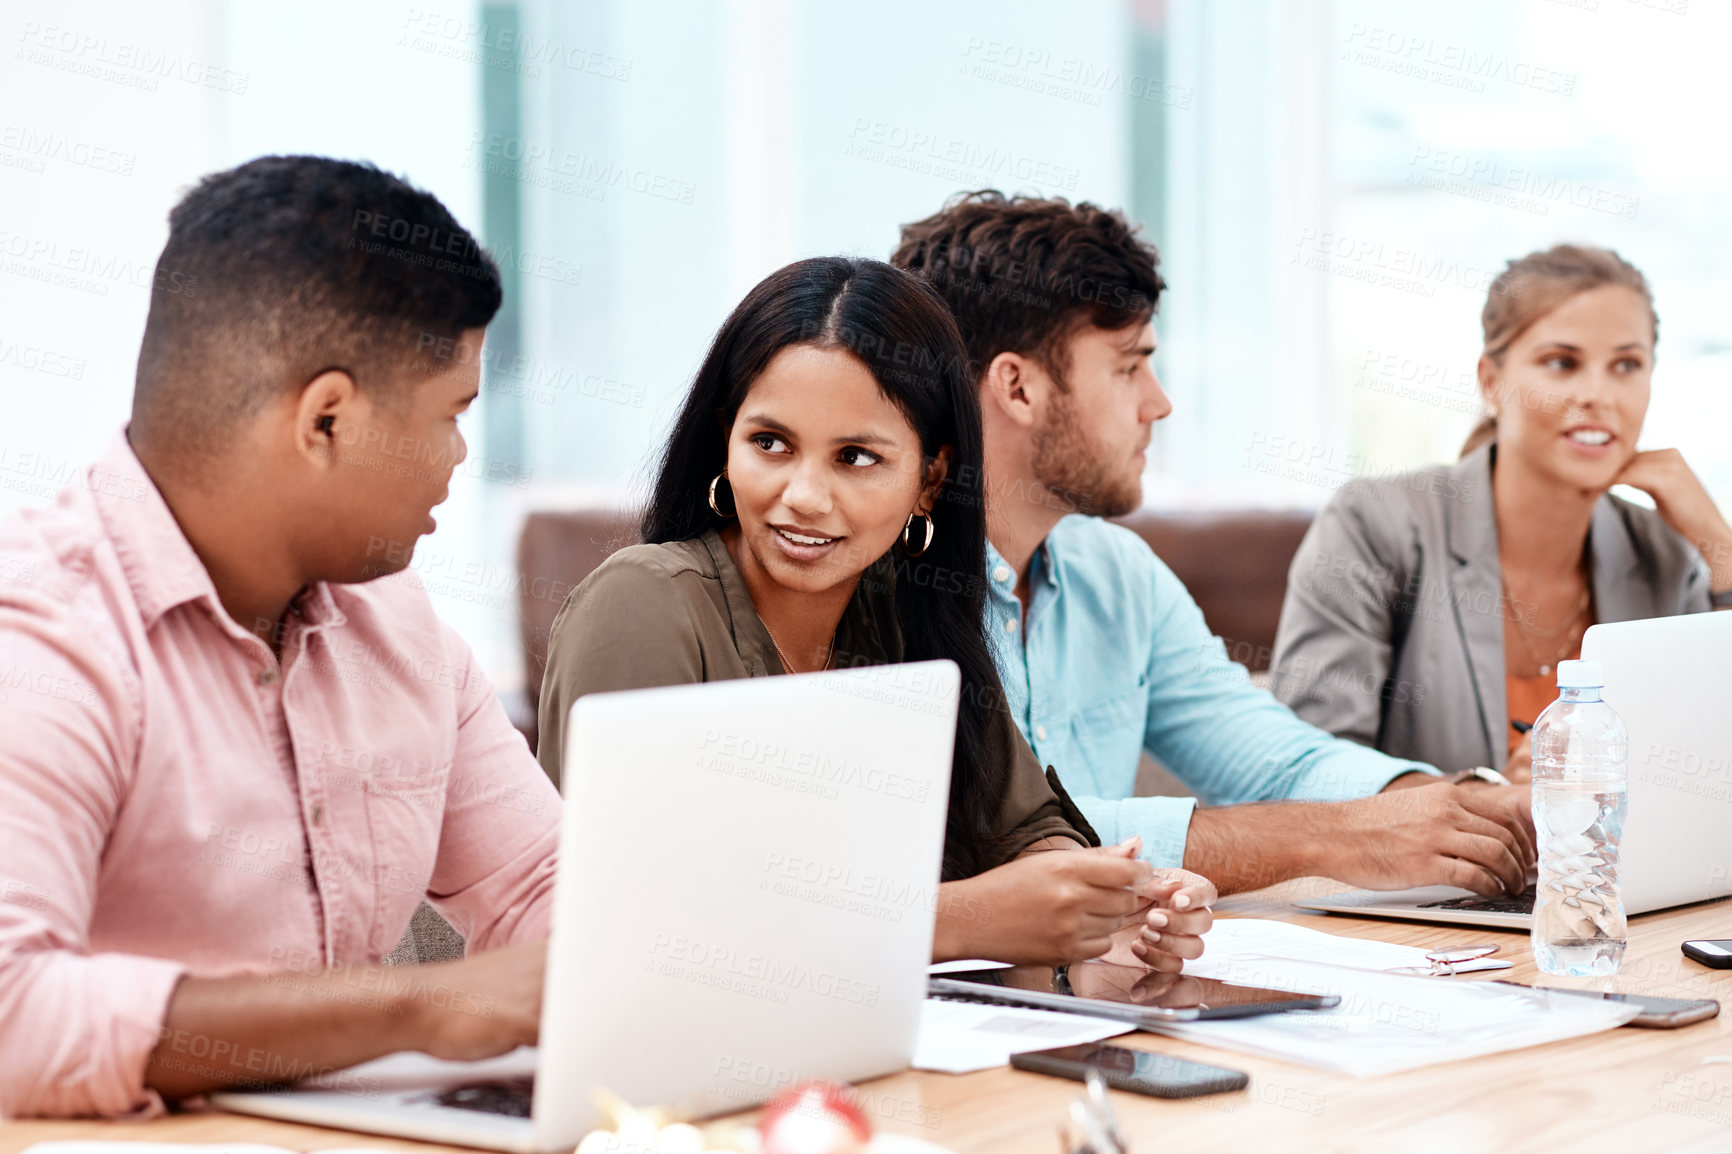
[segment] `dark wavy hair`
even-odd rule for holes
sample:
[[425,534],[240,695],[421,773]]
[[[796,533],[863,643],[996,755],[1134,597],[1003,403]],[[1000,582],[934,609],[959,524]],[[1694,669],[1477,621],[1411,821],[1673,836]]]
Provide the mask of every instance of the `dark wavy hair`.
[[1008,197],[994,189],[956,194],[937,214],[904,226],[891,264],[918,273],[939,291],[957,319],[973,363],[983,373],[996,355],[1008,351],[1036,358],[1061,390],[1068,390],[1068,339],[1085,323],[1112,330],[1147,321],[1156,310],[1165,283],[1158,270],[1158,252],[1122,214],[1085,201],[1074,205],[1064,198]]
[[934,536],[918,570],[966,577],[940,590],[916,581],[914,564],[896,565],[894,600],[905,660],[950,659],[960,667],[962,689],[946,827],[943,874],[948,880],[981,873],[993,847],[995,822],[1007,785],[1008,767],[987,757],[989,710],[1002,706],[1002,691],[987,643],[984,620],[985,519],[979,488],[983,453],[977,397],[962,338],[942,298],[919,278],[878,261],[833,257],[802,260],[777,271],[753,288],[721,326],[697,375],[663,451],[641,528],[645,543],[688,540],[723,524],[707,504],[708,485],[727,463],[727,433],[751,386],[781,349],[796,345],[846,350],[860,361],[914,427],[928,462],[946,445],[952,450],[951,466],[933,508]]

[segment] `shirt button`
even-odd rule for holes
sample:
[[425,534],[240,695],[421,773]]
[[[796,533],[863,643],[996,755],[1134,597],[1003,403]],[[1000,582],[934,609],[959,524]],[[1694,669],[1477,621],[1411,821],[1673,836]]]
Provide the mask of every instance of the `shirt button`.
[[271,686],[276,684],[279,678],[278,670],[274,667],[270,667],[261,671],[258,676],[258,683],[262,686]]
[[1040,740],[1045,740],[1047,736],[1047,732],[1044,726],[1036,726],[1035,731],[1036,738]]
[[315,826],[322,824],[322,813],[323,815],[322,805],[316,803],[311,810],[311,823]]
[[1016,618],[1006,618],[1003,625],[1004,631],[1008,633],[1016,631],[1017,626]]
[[995,568],[993,575],[994,579],[1000,582],[1006,582],[1013,576],[1007,566],[1000,565]]

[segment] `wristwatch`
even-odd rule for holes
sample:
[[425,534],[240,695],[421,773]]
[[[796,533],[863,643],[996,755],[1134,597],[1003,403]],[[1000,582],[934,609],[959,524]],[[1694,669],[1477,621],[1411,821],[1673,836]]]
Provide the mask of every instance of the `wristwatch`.
[[1709,596],[1710,605],[1714,610],[1732,608],[1732,588],[1724,590],[1716,591],[1710,591]]
[[1508,786],[1514,784],[1497,770],[1487,767],[1481,766],[1460,771],[1445,778],[1454,784],[1463,784],[1472,780],[1476,780],[1495,785]]

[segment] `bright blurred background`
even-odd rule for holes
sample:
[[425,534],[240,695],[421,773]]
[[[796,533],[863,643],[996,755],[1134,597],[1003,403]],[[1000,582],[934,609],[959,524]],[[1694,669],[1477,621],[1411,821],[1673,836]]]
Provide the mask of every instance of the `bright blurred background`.
[[466,428],[472,453],[414,566],[503,690],[521,686],[513,546],[527,510],[583,503],[628,504],[715,327],[751,284],[792,258],[832,252],[886,257],[902,223],[930,214],[957,190],[993,187],[1122,205],[1160,247],[1171,290],[1157,318],[1159,370],[1177,409],[1158,429],[1146,494],[1154,506],[1319,505],[1348,478],[1452,459],[1478,408],[1472,384],[1484,290],[1506,259],[1567,239],[1613,246],[1649,274],[1663,323],[1655,390],[1642,447],[1679,446],[1725,507],[1732,503],[1732,333],[1732,161],[1720,120],[1731,103],[1732,5],[1695,0],[994,0],[990,3],[608,0],[401,4],[373,0],[115,0],[111,3],[6,0],[0,27],[0,511],[43,504],[116,433],[128,412],[136,351],[169,208],[198,176],[267,153],[307,152],[372,161],[436,193],[494,250],[507,274],[507,309],[490,332],[486,389]]

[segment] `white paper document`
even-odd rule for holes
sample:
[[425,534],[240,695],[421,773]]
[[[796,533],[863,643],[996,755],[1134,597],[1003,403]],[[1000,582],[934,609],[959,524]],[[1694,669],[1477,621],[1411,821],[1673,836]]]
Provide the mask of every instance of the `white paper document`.
[[[1228,980],[1215,970],[1248,957],[1270,957],[1382,971],[1429,967],[1425,949],[1388,942],[1331,934],[1287,922],[1250,918],[1225,918],[1217,921],[1204,938],[1204,957],[1185,964],[1185,973]],[[1490,956],[1455,965],[1456,973],[1510,968],[1511,962]]]
[[1013,1054],[1097,1041],[1129,1032],[1136,1028],[1128,1023],[1052,1011],[930,998],[924,1002],[912,1065],[918,1069],[950,1073],[963,1073],[1006,1065]]
[[1600,1032],[1623,1025],[1639,1012],[1636,1006],[1489,982],[1459,982],[1246,954],[1232,959],[1216,958],[1207,976],[1238,984],[1340,996],[1340,1006],[1327,1010],[1290,1012],[1238,1019],[1164,1024],[1153,1028],[1156,1032],[1213,1046],[1267,1056],[1359,1077],[1388,1073],[1512,1050]]

